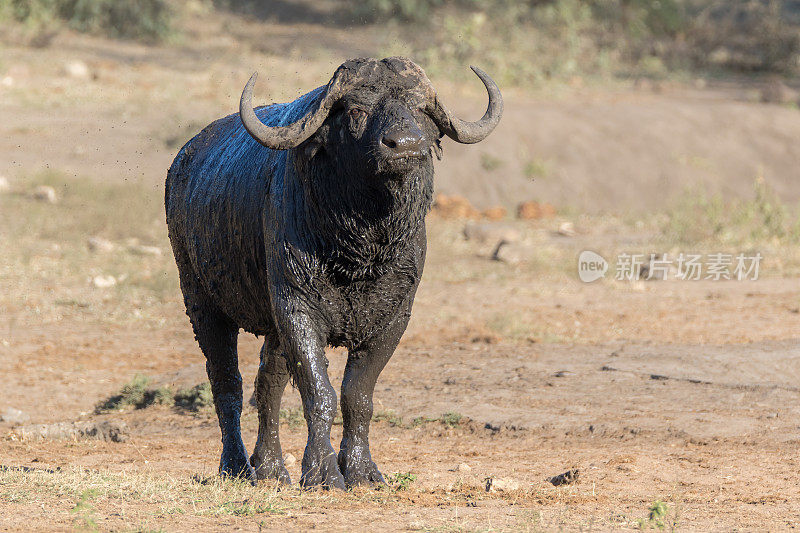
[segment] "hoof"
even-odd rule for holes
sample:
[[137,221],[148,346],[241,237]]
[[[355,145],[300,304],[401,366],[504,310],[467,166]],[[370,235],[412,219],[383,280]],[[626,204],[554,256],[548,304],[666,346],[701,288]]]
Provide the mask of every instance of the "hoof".
[[344,478],[347,488],[352,488],[358,486],[373,486],[386,483],[376,464],[372,461],[368,448],[364,447],[345,447],[340,452],[338,458],[339,466]]
[[321,487],[325,489],[346,489],[344,478],[338,467],[336,455],[333,449],[329,445],[329,450],[319,453],[313,450],[307,449],[304,455],[302,466],[303,473],[300,480],[300,485],[305,488]]
[[247,458],[244,448],[234,447],[231,451],[224,449],[220,462],[219,473],[222,478],[244,479],[254,481],[255,479],[255,472]]
[[258,481],[276,480],[283,485],[291,485],[291,478],[289,472],[285,467],[282,458],[259,460],[253,455],[250,461],[254,468],[255,474],[255,479]]
[[224,479],[237,479],[255,481],[256,479],[256,475],[254,469],[247,462],[245,465],[237,464],[233,464],[221,465],[219,475]]
[[374,486],[386,483],[381,473],[374,462],[370,461],[368,464],[360,465],[353,465],[349,467],[345,466],[342,471],[345,482],[347,488],[351,488],[359,486]]

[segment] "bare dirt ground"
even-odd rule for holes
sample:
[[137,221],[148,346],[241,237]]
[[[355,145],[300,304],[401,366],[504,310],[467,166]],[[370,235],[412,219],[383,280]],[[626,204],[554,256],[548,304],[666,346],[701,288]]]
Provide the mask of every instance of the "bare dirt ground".
[[[87,520],[102,530],[121,529],[358,529],[475,530],[628,529],[648,526],[648,509],[656,499],[669,503],[668,525],[691,530],[780,530],[795,526],[800,498],[796,477],[800,421],[796,408],[800,346],[794,333],[800,325],[800,290],[795,280],[768,279],[752,282],[650,282],[639,286],[615,281],[583,286],[569,275],[530,279],[513,270],[494,280],[480,270],[514,268],[492,263],[473,249],[458,254],[433,240],[430,265],[434,275],[423,284],[409,333],[378,383],[372,441],[374,454],[385,473],[410,472],[418,477],[406,490],[307,495],[260,486],[251,492],[231,484],[209,487],[192,480],[213,477],[219,452],[219,430],[210,410],[192,413],[158,406],[102,415],[92,413],[96,404],[114,393],[137,372],[150,376],[154,384],[182,388],[204,381],[204,368],[175,290],[152,315],[115,324],[104,318],[104,306],[131,305],[123,291],[111,303],[91,287],[84,307],[63,307],[55,322],[29,327],[28,310],[3,318],[0,372],[4,377],[3,403],[21,409],[36,423],[82,420],[110,420],[128,424],[128,439],[121,443],[92,440],[20,441],[11,424],[3,424],[6,437],[0,444],[0,465],[35,469],[0,473],[4,529],[19,530],[34,522],[37,529],[82,528]],[[247,334],[239,342],[246,397],[251,395],[259,344]],[[304,425],[290,418],[282,426],[284,451],[302,458]],[[513,491],[486,493],[485,478],[509,478],[520,484]],[[574,468],[580,472],[576,483],[554,488],[547,479]],[[248,406],[243,423],[247,443],[255,442],[256,412]],[[331,379],[340,381],[345,354],[331,350]],[[470,279],[439,279],[447,267],[480,273]],[[288,390],[283,405],[290,411],[300,406],[297,391]],[[432,220],[432,235],[446,235],[449,223]],[[457,421],[449,425],[438,420],[444,413],[458,413]],[[59,299],[60,288],[46,299]],[[289,470],[298,479],[298,465]]]
[[[175,151],[196,129],[231,109],[245,78],[254,67],[270,73],[270,96],[285,100],[320,83],[340,57],[303,58],[304,70],[230,38],[157,49],[66,35],[45,51],[6,46],[2,66],[14,82],[0,88],[0,171],[9,177],[11,191],[0,195],[0,415],[10,406],[23,412],[24,421],[0,421],[0,530],[432,530],[596,530],[655,528],[698,530],[784,530],[800,526],[800,413],[800,291],[797,248],[778,241],[749,243],[766,255],[759,281],[578,282],[575,269],[576,254],[589,247],[609,255],[624,249],[671,252],[681,245],[663,240],[660,217],[646,215],[687,184],[700,182],[731,195],[746,194],[760,168],[787,202],[800,197],[796,174],[800,133],[797,109],[755,103],[748,87],[653,91],[583,89],[554,97],[509,91],[506,120],[495,136],[473,150],[448,144],[437,176],[439,191],[462,193],[482,205],[537,197],[565,208],[554,220],[504,222],[522,234],[513,262],[490,261],[492,245],[463,239],[464,222],[430,218],[429,260],[407,335],[378,383],[371,443],[374,457],[386,475],[400,473],[389,487],[343,494],[257,487],[215,480],[220,434],[211,410],[193,412],[158,406],[95,415],[95,407],[139,373],[175,390],[203,382],[204,364],[184,314],[161,213],[163,175]],[[19,425],[105,420],[128,425],[124,443],[89,439],[21,439]],[[284,398],[283,445],[299,462],[288,469],[297,481],[306,432],[297,418],[298,393],[290,388]],[[253,336],[241,335],[239,356],[249,398],[260,345]],[[442,92],[467,114],[482,107],[480,93],[441,81]],[[55,186],[59,201],[52,205],[31,198],[30,193],[40,182]],[[88,79],[63,75],[63,64],[78,57],[91,67]],[[255,441],[256,413],[249,405],[242,420],[247,445]],[[612,206],[635,217],[568,215]],[[340,381],[345,353],[331,349],[331,378]],[[86,249],[91,236],[107,238],[115,248],[107,252]],[[548,479],[574,468],[578,480],[556,487]],[[507,480],[507,489],[487,493],[486,478]],[[648,517],[655,501],[667,503],[665,516]],[[559,235],[563,222],[574,222],[576,236]],[[103,288],[93,280],[111,274],[117,284]],[[158,247],[161,252],[140,251],[139,243]],[[337,52],[338,34],[325,34]]]

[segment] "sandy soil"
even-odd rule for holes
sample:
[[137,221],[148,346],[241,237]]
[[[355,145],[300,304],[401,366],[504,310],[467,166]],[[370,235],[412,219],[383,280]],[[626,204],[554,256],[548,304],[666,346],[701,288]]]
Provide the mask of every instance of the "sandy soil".
[[[800,420],[795,408],[800,354],[797,282],[777,279],[746,283],[650,282],[642,291],[613,281],[597,286],[533,281],[525,288],[543,293],[520,304],[495,286],[513,286],[476,279],[455,285],[431,280],[423,285],[411,330],[377,384],[376,411],[388,416],[373,423],[373,452],[385,473],[410,471],[419,478],[397,501],[364,503],[362,494],[339,500],[309,500],[279,514],[178,518],[164,513],[164,505],[142,503],[133,507],[112,497],[99,497],[92,507],[101,530],[144,525],[171,530],[203,528],[281,529],[287,527],[337,529],[366,528],[378,518],[385,529],[520,529],[637,528],[654,500],[666,500],[679,527],[692,530],[781,529],[795,526],[800,499],[796,477]],[[8,437],[0,443],[0,465],[142,473],[185,480],[213,475],[219,452],[218,428],[211,412],[194,414],[157,407],[105,415],[93,415],[94,406],[139,372],[151,377],[155,386],[187,387],[204,380],[204,367],[177,299],[166,307],[167,325],[157,330],[87,324],[71,319],[44,328],[12,328],[6,317],[0,371],[5,377],[3,403],[25,411],[34,423],[108,419],[127,423],[129,436],[125,443],[86,441],[20,441],[12,437],[13,424],[2,424]],[[35,515],[42,529],[60,529],[75,524],[76,497],[61,500],[44,489],[28,501],[8,501],[1,527],[20,530]],[[553,332],[570,319],[573,338],[507,337],[486,326],[485,316],[494,316],[483,307],[512,309]],[[250,335],[240,341],[241,365],[249,398],[257,361],[258,341]],[[304,427],[287,422],[282,427],[284,451],[302,457]],[[516,492],[490,494],[481,489],[487,477],[509,477],[521,485]],[[434,419],[453,411],[463,417],[453,429],[434,421],[413,428],[415,417]],[[581,472],[576,484],[555,488],[546,480],[575,467]],[[255,409],[248,407],[243,418],[246,443],[255,442]],[[331,350],[331,379],[341,380],[345,353]],[[290,388],[284,398],[284,408],[299,408],[298,393]],[[435,318],[460,307],[462,319],[458,324]],[[18,486],[6,479],[6,496]],[[444,290],[454,301],[437,300]],[[294,479],[299,477],[298,465],[289,469]],[[433,251],[434,266],[442,252]],[[462,462],[472,469],[456,471]]]

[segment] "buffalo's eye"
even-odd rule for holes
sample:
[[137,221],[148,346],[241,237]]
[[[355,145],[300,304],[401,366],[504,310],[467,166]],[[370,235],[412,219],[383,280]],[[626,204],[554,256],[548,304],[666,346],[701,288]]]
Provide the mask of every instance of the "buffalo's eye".
[[350,118],[357,121],[361,119],[366,116],[366,112],[364,110],[357,108],[352,108],[348,111],[348,116],[349,114]]

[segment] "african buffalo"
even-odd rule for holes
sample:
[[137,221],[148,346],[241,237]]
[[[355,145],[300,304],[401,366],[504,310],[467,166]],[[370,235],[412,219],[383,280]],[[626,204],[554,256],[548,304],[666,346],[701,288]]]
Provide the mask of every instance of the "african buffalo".
[[[255,73],[243,90],[239,112],[215,121],[192,139],[178,153],[167,174],[165,197],[167,223],[187,312],[206,364],[222,435],[220,474],[290,482],[279,443],[279,409],[282,393],[291,376],[300,391],[309,434],[302,462],[302,486],[343,487],[384,481],[370,454],[368,439],[374,385],[407,326],[426,253],[425,217],[431,206],[433,190],[433,155],[441,157],[440,139],[444,134],[462,144],[482,141],[497,126],[504,106],[497,85],[480,69],[471,67],[489,91],[488,111],[477,122],[465,122],[452,115],[442,103],[422,69],[408,59],[395,57],[381,60],[357,59],[342,63],[329,82],[289,103],[253,108],[251,104]],[[249,461],[240,433],[242,382],[237,359],[238,329],[265,336],[254,390],[259,416],[258,438]],[[325,346],[346,346],[349,352],[341,390],[343,437],[338,457],[330,443],[330,430],[336,411],[337,395],[328,378]]]

